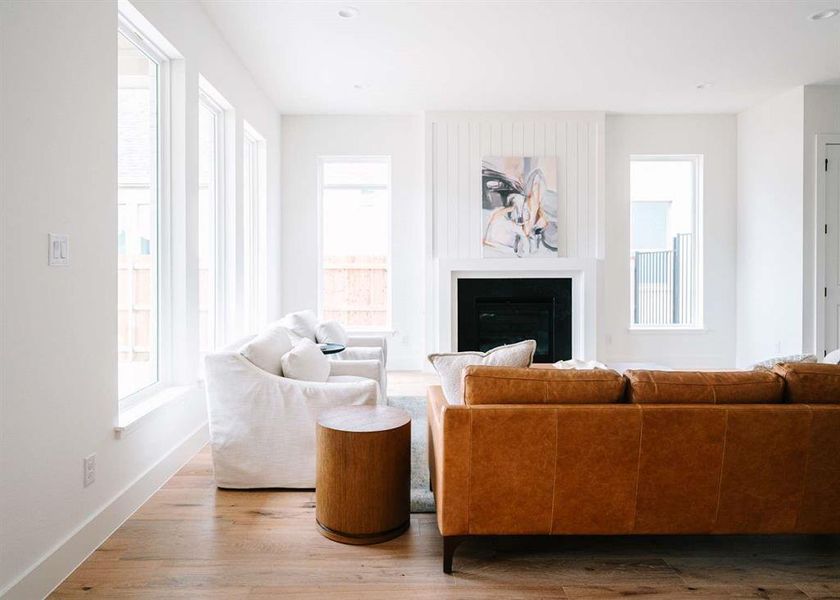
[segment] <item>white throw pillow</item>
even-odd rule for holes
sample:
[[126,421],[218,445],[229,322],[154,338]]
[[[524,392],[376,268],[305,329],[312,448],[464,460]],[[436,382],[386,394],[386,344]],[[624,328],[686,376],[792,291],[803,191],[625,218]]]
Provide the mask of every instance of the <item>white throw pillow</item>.
[[291,350],[284,355],[281,360],[283,376],[292,379],[314,382],[326,382],[330,374],[330,361],[321,351],[316,343],[305,338],[298,341]]
[[308,339],[314,342],[316,339],[315,333],[318,325],[318,320],[315,314],[310,310],[305,310],[287,314],[279,322],[289,330],[293,343],[302,338]]
[[831,352],[827,353],[824,357],[820,362],[826,364],[840,364],[840,348]]
[[326,321],[319,324],[316,330],[315,336],[317,343],[331,343],[340,344],[346,346],[348,341],[347,333],[343,326],[338,321]]
[[447,401],[451,404],[463,404],[462,371],[466,366],[475,365],[480,365],[514,367],[528,367],[532,362],[536,347],[536,340],[526,340],[514,344],[498,347],[485,352],[469,352],[434,354],[429,355],[428,359],[440,376],[442,388]]
[[578,359],[572,359],[568,360],[564,360],[553,363],[553,366],[558,369],[565,370],[607,370],[609,367],[603,363],[593,360],[586,361]]
[[276,375],[282,375],[281,358],[294,347],[287,331],[279,322],[274,322],[244,345],[239,350],[243,356],[259,368]]
[[785,363],[817,363],[818,359],[815,355],[807,354],[793,354],[795,355],[790,355],[775,357],[753,364],[752,370],[772,370],[775,365]]

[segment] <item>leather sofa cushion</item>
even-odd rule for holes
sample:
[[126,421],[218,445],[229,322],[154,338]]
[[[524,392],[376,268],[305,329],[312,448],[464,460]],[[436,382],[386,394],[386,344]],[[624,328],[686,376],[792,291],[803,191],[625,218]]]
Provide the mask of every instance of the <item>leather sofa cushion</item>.
[[792,403],[840,403],[840,365],[815,363],[785,363],[774,366],[774,371],[785,380],[785,400]]
[[612,370],[569,370],[499,367],[485,366],[468,366],[463,371],[464,402],[468,405],[509,404],[594,404],[617,403],[623,400],[625,383],[621,375]]
[[628,370],[625,374],[628,384],[628,398],[630,402],[641,404],[667,404],[671,403],[688,404],[748,404],[779,403],[783,401],[784,380],[773,372],[767,370],[757,371],[672,371]]

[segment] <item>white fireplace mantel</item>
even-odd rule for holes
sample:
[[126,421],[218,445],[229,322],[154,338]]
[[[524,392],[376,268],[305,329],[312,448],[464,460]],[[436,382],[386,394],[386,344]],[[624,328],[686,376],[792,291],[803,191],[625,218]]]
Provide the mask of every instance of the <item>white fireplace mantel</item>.
[[596,357],[597,259],[575,258],[544,258],[536,259],[496,258],[490,259],[438,259],[435,263],[437,295],[435,322],[436,342],[432,351],[455,351],[457,347],[457,280],[463,278],[497,278],[502,279],[525,278],[572,278],[572,354],[575,359],[592,359]]

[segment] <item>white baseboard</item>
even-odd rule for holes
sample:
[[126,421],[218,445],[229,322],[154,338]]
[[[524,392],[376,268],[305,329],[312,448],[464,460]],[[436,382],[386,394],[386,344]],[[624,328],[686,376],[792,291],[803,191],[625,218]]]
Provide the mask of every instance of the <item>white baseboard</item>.
[[207,422],[197,428],[172,450],[130,484],[111,501],[90,517],[45,555],[32,567],[4,590],[0,591],[0,598],[7,600],[29,600],[46,597],[65,579],[170,478],[204,446],[208,439]]

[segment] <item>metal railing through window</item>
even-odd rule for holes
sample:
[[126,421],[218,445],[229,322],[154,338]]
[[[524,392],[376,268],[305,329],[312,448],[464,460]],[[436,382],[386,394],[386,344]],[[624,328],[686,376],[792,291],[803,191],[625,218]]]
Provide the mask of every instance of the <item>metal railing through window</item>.
[[694,324],[696,296],[695,249],[692,234],[677,234],[673,239],[673,248],[668,250],[638,251],[631,256],[633,278],[632,282],[633,314],[633,325],[652,326],[689,326]]

